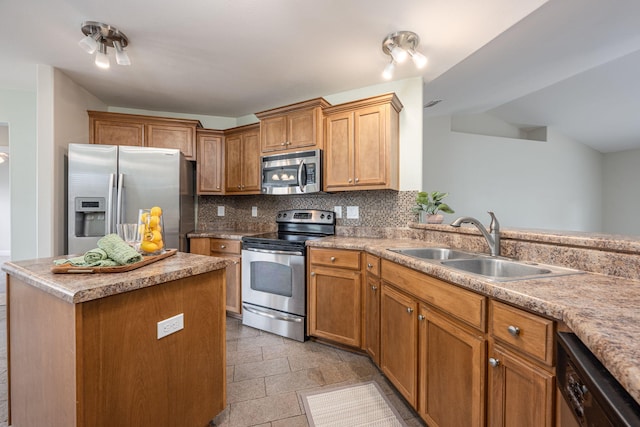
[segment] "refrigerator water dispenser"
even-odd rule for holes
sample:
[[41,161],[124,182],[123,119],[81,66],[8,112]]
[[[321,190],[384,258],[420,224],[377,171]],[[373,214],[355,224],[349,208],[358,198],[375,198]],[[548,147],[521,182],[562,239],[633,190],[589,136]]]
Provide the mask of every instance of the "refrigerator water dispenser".
[[77,237],[91,237],[104,236],[106,228],[106,209],[105,198],[101,197],[75,197],[75,226],[74,235]]

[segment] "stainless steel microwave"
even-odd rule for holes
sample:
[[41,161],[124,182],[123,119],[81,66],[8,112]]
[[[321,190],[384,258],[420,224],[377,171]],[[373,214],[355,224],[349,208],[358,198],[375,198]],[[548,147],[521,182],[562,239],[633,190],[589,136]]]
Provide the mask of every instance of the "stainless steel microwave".
[[302,194],[318,192],[322,191],[322,168],[321,164],[322,150],[312,150],[266,156],[262,156],[262,173],[261,182],[262,194],[275,194],[279,195],[292,194]]

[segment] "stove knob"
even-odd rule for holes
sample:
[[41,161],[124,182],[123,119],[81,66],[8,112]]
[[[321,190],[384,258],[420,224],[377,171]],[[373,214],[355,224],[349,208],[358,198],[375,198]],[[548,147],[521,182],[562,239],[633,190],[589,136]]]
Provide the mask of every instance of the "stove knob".
[[320,216],[321,219],[324,219],[325,217],[324,213],[323,215],[322,213]]
[[278,213],[277,218],[281,218],[282,216],[282,214],[280,213]]
[[327,217],[328,220],[331,220],[331,214],[328,214]]

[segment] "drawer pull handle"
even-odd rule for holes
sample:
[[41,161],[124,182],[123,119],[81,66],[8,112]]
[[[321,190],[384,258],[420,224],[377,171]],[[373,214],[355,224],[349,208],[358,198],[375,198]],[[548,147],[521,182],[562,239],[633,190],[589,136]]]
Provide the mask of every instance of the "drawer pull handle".
[[489,365],[494,368],[499,366],[500,365],[500,361],[497,359],[493,358],[489,358]]
[[330,256],[330,261],[333,262],[335,262],[336,259],[333,255],[331,258]]
[[418,320],[422,321],[423,320],[425,319],[425,316],[421,314],[418,316]]
[[520,332],[520,328],[519,328],[516,326],[510,325],[507,329],[509,333],[510,334],[515,337],[519,336]]
[[408,307],[407,308],[407,313],[411,314],[414,310],[412,309],[414,308]]

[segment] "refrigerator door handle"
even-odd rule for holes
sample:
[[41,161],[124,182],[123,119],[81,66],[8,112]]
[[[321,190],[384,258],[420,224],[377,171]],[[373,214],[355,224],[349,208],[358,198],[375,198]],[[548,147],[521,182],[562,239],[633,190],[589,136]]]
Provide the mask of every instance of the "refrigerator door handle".
[[115,174],[109,174],[109,185],[106,212],[105,231],[105,235],[111,233],[114,228],[113,225],[113,218],[114,206],[113,204],[114,200]]
[[123,192],[124,178],[124,174],[120,173],[118,176],[117,202],[116,224],[122,223],[123,200]]

